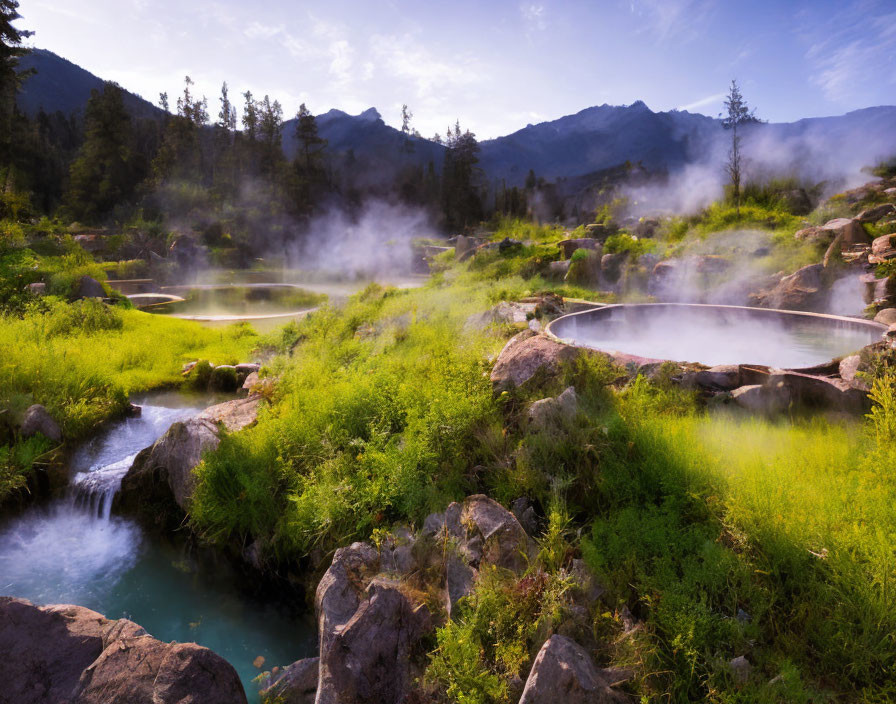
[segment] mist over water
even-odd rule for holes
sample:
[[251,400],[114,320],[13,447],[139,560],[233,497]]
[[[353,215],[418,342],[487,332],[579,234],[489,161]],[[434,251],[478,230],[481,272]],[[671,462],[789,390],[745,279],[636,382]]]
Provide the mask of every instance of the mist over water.
[[766,319],[741,312],[710,309],[667,308],[660,306],[652,310],[613,309],[592,317],[576,316],[563,325],[552,329],[555,334],[581,345],[609,352],[616,352],[648,358],[715,365],[744,363],[791,369],[813,366],[853,352],[880,338],[880,331],[873,328],[861,328],[832,321],[823,323],[800,321],[797,317],[786,325],[770,316]]

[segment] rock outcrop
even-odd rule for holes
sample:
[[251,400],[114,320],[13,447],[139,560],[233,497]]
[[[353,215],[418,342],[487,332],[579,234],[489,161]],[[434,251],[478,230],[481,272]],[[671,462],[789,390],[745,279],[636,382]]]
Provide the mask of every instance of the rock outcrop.
[[587,652],[573,640],[562,635],[554,635],[543,644],[534,662],[518,704],[552,704],[557,701],[566,704],[613,704],[631,701],[625,695],[611,688],[615,678],[615,671],[598,669]]
[[563,259],[570,259],[575,251],[581,249],[599,251],[603,248],[600,241],[594,238],[575,238],[571,239],[566,239],[557,243],[561,251],[561,255]]
[[116,494],[113,504],[113,511],[136,515],[161,527],[171,528],[172,520],[176,524],[189,507],[195,487],[194,469],[201,461],[204,454],[217,448],[224,432],[235,432],[256,422],[260,398],[255,396],[230,401],[210,407],[194,418],[173,424],[166,433],[150,447],[141,451],[123,479],[120,491]]
[[801,268],[792,274],[781,279],[774,288],[750,296],[751,304],[761,307],[780,309],[803,310],[813,310],[822,306],[828,294],[827,283],[824,277],[824,268],[822,264],[814,264]]
[[75,605],[37,606],[20,599],[0,596],[0,655],[4,676],[0,701],[22,704],[200,704],[207,702],[222,704],[245,704],[246,698],[237,674],[231,665],[211,651],[195,644],[163,643],[148,635],[140,626],[126,619],[111,620],[94,611]]
[[596,288],[601,284],[602,268],[602,250],[599,244],[593,249],[582,250],[583,255],[576,255],[571,259],[569,268],[564,279],[569,283],[590,288]]

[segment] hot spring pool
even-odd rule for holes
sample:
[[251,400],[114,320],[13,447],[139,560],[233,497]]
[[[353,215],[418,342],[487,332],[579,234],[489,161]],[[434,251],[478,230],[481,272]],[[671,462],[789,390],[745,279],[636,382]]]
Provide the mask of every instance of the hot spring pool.
[[564,316],[550,323],[547,332],[574,345],[647,358],[714,365],[746,363],[788,369],[811,367],[857,351],[867,345],[880,340],[885,327],[870,321],[806,313],[742,307],[687,304],[626,304],[613,305]]

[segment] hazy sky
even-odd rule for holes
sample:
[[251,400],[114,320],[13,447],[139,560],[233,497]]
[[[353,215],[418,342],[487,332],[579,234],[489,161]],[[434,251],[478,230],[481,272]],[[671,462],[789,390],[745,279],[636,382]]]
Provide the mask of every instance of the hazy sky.
[[684,109],[716,116],[730,79],[736,77],[758,116],[775,122],[838,113],[870,105],[896,104],[896,0],[750,0],[630,0],[554,1],[456,0],[452,2],[355,0],[240,2],[226,0],[21,0],[19,28],[36,30],[31,45],[52,50],[97,75],[112,80],[154,102],[163,89],[174,99],[188,73],[209,99],[209,113],[217,115],[220,84],[226,79],[233,95],[246,90],[280,100],[288,118],[303,100],[315,114],[335,107],[354,114],[375,105],[389,124],[399,125],[402,102],[414,112],[413,125],[427,137],[457,120],[485,139],[599,104],[628,104],[642,98],[653,110]]

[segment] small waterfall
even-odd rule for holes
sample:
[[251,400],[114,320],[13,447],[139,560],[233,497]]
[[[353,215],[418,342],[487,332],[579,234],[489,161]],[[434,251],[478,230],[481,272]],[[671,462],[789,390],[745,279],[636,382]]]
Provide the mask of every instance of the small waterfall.
[[91,517],[106,521],[110,519],[112,502],[115,495],[120,487],[122,480],[136,457],[136,453],[108,465],[75,475],[69,487],[68,498],[70,504],[80,510],[87,512]]

